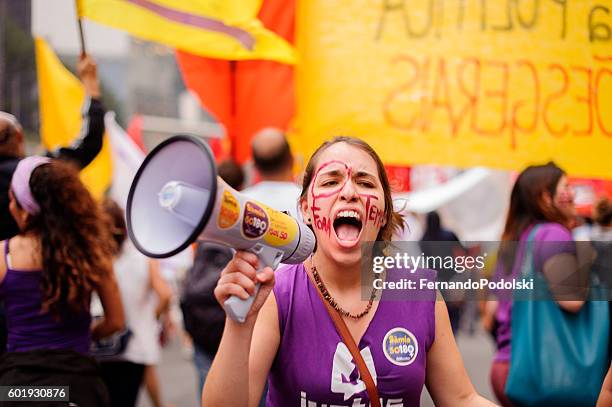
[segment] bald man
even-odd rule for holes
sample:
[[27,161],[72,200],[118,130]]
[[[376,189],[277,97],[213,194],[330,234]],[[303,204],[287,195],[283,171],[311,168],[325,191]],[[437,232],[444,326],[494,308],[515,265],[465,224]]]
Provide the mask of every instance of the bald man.
[[298,201],[301,190],[293,179],[293,167],[294,159],[285,135],[281,130],[274,128],[265,128],[254,135],[251,143],[253,161],[255,169],[259,175],[260,182],[243,190],[244,194],[275,209],[288,212],[293,216],[299,218]]
[[[104,117],[105,111],[100,99],[100,89],[97,74],[97,68],[93,59],[87,56],[82,56],[77,65],[78,74],[84,86],[87,95],[83,109],[83,126],[81,130],[81,136],[72,146],[45,153],[50,157],[71,161],[80,168],[84,168],[95,158],[102,148],[104,129]],[[8,209],[8,192],[12,175],[18,163],[25,155],[25,141],[22,127],[14,116],[5,112],[0,112],[0,241],[16,235],[19,231]]]

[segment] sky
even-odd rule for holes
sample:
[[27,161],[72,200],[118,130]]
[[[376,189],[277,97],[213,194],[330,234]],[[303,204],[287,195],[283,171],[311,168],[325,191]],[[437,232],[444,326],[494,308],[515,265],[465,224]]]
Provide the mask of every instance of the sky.
[[[32,0],[32,31],[34,35],[42,36],[59,54],[70,55],[76,55],[80,53],[80,45],[76,19],[75,0]],[[129,37],[126,33],[88,21],[84,21],[84,32],[87,51],[99,57],[125,57],[129,51]]]

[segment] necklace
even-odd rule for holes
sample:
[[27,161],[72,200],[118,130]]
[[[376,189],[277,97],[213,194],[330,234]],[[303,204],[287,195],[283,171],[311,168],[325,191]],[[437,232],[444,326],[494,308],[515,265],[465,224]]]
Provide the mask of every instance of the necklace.
[[358,320],[369,313],[373,305],[373,302],[376,296],[377,289],[373,288],[369,301],[366,307],[363,311],[356,315],[349,312],[343,309],[331,295],[324,284],[315,266],[311,259],[311,268],[312,274],[316,284],[324,299],[338,312],[343,316],[356,320]]

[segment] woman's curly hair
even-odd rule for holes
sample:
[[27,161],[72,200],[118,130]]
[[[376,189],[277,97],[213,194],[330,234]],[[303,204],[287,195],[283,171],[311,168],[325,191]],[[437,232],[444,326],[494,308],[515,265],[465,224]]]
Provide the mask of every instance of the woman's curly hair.
[[42,310],[58,316],[70,312],[80,313],[89,309],[90,294],[100,281],[112,268],[111,258],[115,244],[111,236],[107,216],[80,180],[76,168],[70,164],[54,160],[37,168],[32,172],[29,183],[31,192],[41,209],[39,214],[30,218],[24,231],[38,234],[40,238],[43,268],[44,272],[41,285],[43,295]]

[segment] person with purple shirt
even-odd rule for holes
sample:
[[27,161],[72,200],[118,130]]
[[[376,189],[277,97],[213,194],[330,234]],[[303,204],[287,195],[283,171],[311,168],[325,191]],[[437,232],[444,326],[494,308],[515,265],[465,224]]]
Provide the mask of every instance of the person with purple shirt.
[[[108,225],[99,205],[81,182],[76,168],[70,164],[44,157],[33,156],[21,160],[16,167],[9,191],[9,209],[21,232],[13,238],[0,242],[0,298],[5,304],[8,332],[7,352],[0,357],[0,386],[28,385],[69,386],[70,401],[80,406],[108,406],[108,395],[100,377],[96,362],[89,355],[90,341],[105,337],[123,328],[124,319],[120,296],[112,269],[111,256],[113,244]],[[105,317],[92,324],[89,307],[92,290],[97,292],[105,311]]]
[[[580,296],[560,292],[564,286],[579,286],[586,287],[586,283],[566,284],[571,279],[580,279],[582,273],[578,273],[579,255],[570,230],[575,218],[574,194],[563,171],[552,163],[544,165],[530,166],[518,176],[511,193],[510,204],[501,246],[496,274],[498,279],[506,276],[519,277],[525,256],[526,242],[531,231],[537,225],[533,240],[533,259],[536,272],[542,272],[556,298],[559,307],[570,313],[578,313],[585,301],[575,300]],[[504,394],[510,366],[512,343],[511,323],[512,319],[512,298],[504,298],[499,301],[495,315],[498,325],[496,336],[498,351],[493,362],[491,372],[491,382],[495,395],[504,407],[513,407],[512,401]]]
[[[256,274],[257,257],[251,253],[239,251],[223,271],[214,294],[221,304],[232,294],[246,299],[254,291],[256,282],[261,284],[247,319],[241,324],[227,318],[221,343],[205,384],[203,395],[203,406],[255,406],[258,402],[267,379],[269,388],[266,401],[268,406],[371,406],[368,393],[351,354],[335,327],[318,290],[327,291],[326,301],[340,314],[357,346],[372,377],[384,406],[418,406],[422,389],[425,383],[437,406],[490,406],[494,405],[477,394],[465,370],[453,337],[445,304],[435,300],[435,293],[419,301],[384,301],[384,295],[376,291],[365,301],[362,297],[360,261],[362,257],[361,242],[388,241],[401,223],[401,218],[393,210],[389,182],[380,158],[368,144],[356,138],[338,137],[318,147],[307,165],[299,203],[305,222],[312,227],[317,239],[317,250],[304,264],[285,266],[274,275],[270,267]],[[311,278],[320,281],[316,286]]]

